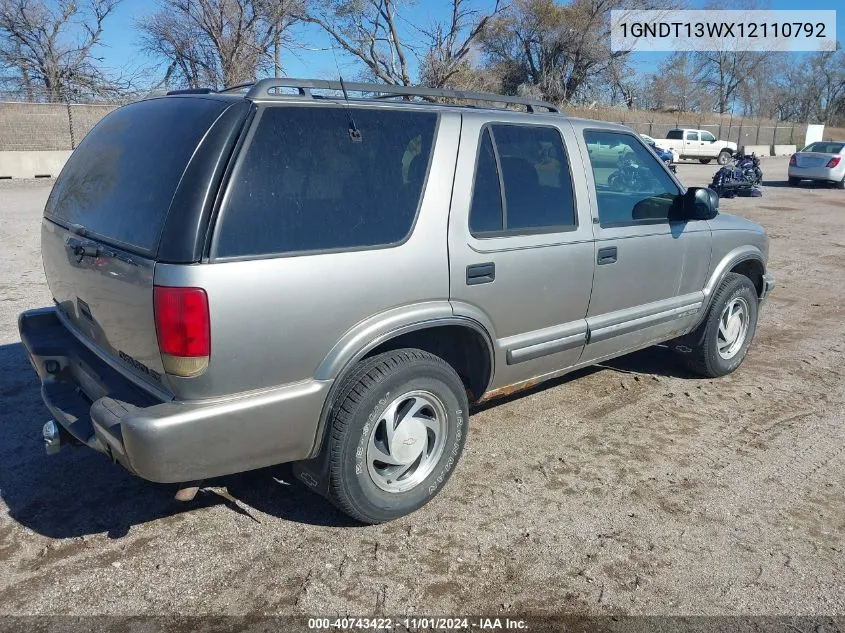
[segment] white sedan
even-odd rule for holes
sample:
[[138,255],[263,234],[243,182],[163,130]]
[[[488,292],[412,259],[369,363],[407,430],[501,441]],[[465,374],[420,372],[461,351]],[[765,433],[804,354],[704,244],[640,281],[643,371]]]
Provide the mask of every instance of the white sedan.
[[810,144],[791,156],[788,169],[789,186],[797,186],[802,179],[831,182],[839,189],[845,189],[845,142],[819,141]]

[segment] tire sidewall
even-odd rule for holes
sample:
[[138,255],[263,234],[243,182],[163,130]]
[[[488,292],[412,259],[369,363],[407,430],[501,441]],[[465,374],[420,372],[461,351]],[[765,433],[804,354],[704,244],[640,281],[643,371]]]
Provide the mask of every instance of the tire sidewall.
[[[745,277],[737,277],[730,285],[722,295],[710,315],[707,325],[707,332],[705,338],[707,361],[719,375],[728,374],[736,370],[743,361],[755,335],[758,316],[758,298],[755,290],[750,280]],[[748,304],[749,322],[747,332],[741,348],[731,359],[725,359],[718,353],[718,330],[720,318],[726,305],[733,300],[740,297]]]
[[[453,471],[461,454],[467,434],[468,408],[460,379],[447,368],[427,359],[400,368],[377,383],[357,405],[347,426],[340,454],[341,483],[347,495],[353,499],[358,510],[374,521],[388,520],[411,512],[422,506],[443,487]],[[446,437],[443,453],[431,473],[419,484],[410,490],[399,493],[391,493],[381,489],[372,481],[367,464],[367,448],[372,429],[391,402],[403,394],[417,390],[432,392],[440,399],[446,412]]]

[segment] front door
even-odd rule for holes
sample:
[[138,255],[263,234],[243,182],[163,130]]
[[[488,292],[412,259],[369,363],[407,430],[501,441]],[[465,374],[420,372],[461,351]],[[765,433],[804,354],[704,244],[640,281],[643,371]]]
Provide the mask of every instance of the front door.
[[592,294],[587,315],[589,338],[582,361],[597,360],[668,339],[692,323],[703,301],[703,288],[710,260],[711,232],[707,221],[673,221],[672,210],[681,190],[666,169],[635,135],[629,132],[584,129],[584,147],[593,142],[620,142],[630,149],[629,159],[612,170],[594,161],[587,163],[588,179],[594,183],[595,190],[593,227],[595,236],[596,269]]
[[586,316],[593,279],[594,251],[588,193],[582,170],[573,176],[569,157],[580,153],[571,127],[567,120],[526,123],[526,117],[502,113],[498,122],[488,123],[473,115],[464,115],[449,225],[450,297],[455,313],[479,320],[490,332],[496,349],[495,370],[492,389],[551,374],[578,362],[587,338]]

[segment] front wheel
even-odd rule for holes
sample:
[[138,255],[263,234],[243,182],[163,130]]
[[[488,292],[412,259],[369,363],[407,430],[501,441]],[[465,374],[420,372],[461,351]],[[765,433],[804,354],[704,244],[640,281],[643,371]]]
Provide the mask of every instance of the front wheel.
[[703,376],[713,378],[729,374],[736,370],[742,362],[755,335],[758,313],[758,298],[755,286],[748,277],[735,273],[729,273],[716,292],[706,319],[688,339],[695,342],[691,347],[681,345],[675,348],[681,353],[681,357],[689,369]]
[[329,497],[340,509],[361,522],[373,524],[392,520],[413,512],[431,500],[443,487],[453,471],[462,452],[467,433],[468,405],[465,387],[454,369],[441,358],[417,349],[403,349],[384,353],[362,361],[341,388],[334,406],[328,445],[330,470]]

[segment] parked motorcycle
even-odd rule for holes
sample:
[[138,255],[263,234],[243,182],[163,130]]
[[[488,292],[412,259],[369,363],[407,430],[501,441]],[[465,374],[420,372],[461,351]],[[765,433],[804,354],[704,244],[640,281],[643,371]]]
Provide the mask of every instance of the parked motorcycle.
[[745,196],[758,197],[762,195],[759,187],[762,183],[762,172],[759,159],[754,153],[747,155],[740,149],[728,164],[720,168],[713,176],[711,186],[721,198],[729,198],[737,196]]
[[760,166],[760,160],[755,153],[748,155],[742,151],[738,151],[733,157],[734,163],[743,173],[744,178],[756,185],[762,184],[762,179],[763,175]]

